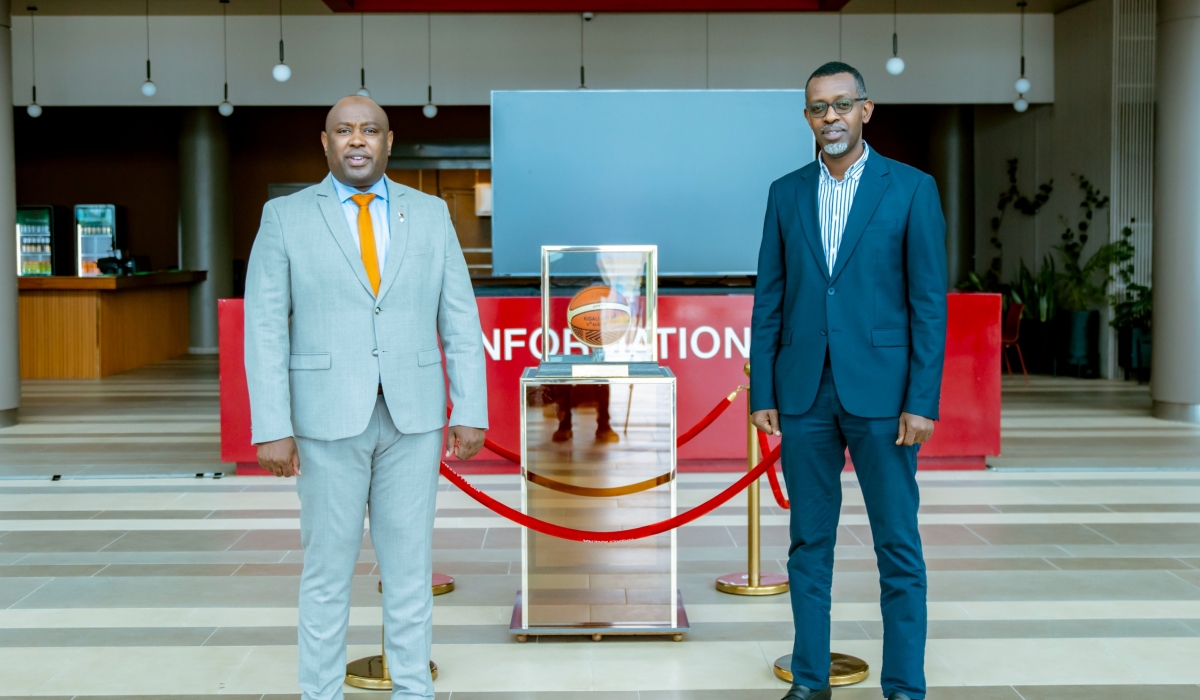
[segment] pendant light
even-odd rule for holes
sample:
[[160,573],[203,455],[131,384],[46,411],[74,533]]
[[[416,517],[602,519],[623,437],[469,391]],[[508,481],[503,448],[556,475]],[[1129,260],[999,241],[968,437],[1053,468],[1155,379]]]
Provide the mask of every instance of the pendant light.
[[438,107],[433,103],[432,96],[432,45],[431,14],[427,12],[427,60],[428,80],[427,103],[422,109],[424,116],[431,119],[437,115],[438,111]]
[[150,43],[149,6],[149,0],[146,0],[145,24],[146,28],[146,80],[141,86],[141,93],[146,97],[152,97],[156,95],[157,91],[157,87],[151,78]]
[[228,70],[227,41],[227,15],[228,5],[230,0],[220,0],[223,10],[223,51],[224,73],[224,98],[218,107],[219,114],[226,117],[230,116],[234,111],[234,107],[229,100],[228,91]]
[[898,33],[897,29],[898,25],[897,0],[893,0],[893,35],[892,39],[893,53],[893,57],[889,58],[886,63],[886,69],[889,74],[894,75],[899,75],[905,70],[905,63],[903,59],[898,56]]
[[1020,76],[1014,86],[1018,94],[1018,98],[1013,104],[1014,109],[1018,112],[1024,112],[1028,109],[1029,105],[1024,96],[1031,88],[1031,83],[1025,76],[1024,33],[1024,27],[1025,9],[1028,3],[1024,0],[1022,0],[1016,4],[1020,9]]
[[272,73],[275,80],[279,82],[285,82],[289,80],[291,76],[291,69],[285,62],[283,31],[283,0],[279,0],[279,26],[280,30],[279,53],[279,63],[273,68]]
[[31,118],[36,118],[41,116],[43,109],[37,102],[36,79],[36,26],[35,21],[37,6],[28,6],[27,9],[31,14],[31,26],[32,90],[32,102],[27,106],[26,111]]
[[370,98],[371,95],[365,84],[365,21],[363,13],[360,13],[360,87],[355,94],[365,97]]
[[580,82],[579,89],[587,89],[585,67],[585,25],[593,19],[594,15],[592,12],[585,12],[581,14],[580,33]]

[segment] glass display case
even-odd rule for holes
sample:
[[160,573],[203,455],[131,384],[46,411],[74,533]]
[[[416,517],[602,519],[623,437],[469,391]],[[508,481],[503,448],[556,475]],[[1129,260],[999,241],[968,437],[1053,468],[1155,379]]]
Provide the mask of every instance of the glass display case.
[[[599,532],[631,529],[668,519],[676,514],[676,379],[668,368],[658,366],[655,342],[656,303],[655,250],[653,246],[542,248],[542,337],[548,339],[540,366],[526,369],[521,378],[521,509],[528,515],[564,527]],[[689,626],[677,588],[676,531],[624,542],[578,542],[522,530],[522,585],[509,629],[522,642],[530,635],[587,634],[596,639],[609,634],[665,634],[680,639]],[[560,348],[553,343],[558,328],[564,328]]]
[[19,276],[75,275],[75,264],[73,245],[72,224],[70,210],[64,207],[45,205],[25,205],[17,207],[16,218],[17,270]]
[[114,257],[121,246],[120,238],[123,233],[123,212],[121,208],[111,204],[75,205],[76,248],[77,252],[77,268],[79,276],[98,276],[102,274],[98,263],[101,258]]
[[[541,257],[542,317],[541,337],[547,339],[543,361],[552,363],[657,362],[657,247],[653,246],[543,246]],[[560,325],[562,330],[562,342],[557,342]]]

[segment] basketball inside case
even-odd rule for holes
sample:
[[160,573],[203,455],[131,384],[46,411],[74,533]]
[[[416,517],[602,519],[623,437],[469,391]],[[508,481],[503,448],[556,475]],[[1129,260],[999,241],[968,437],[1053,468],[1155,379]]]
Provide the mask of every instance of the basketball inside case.
[[627,246],[543,246],[541,259],[542,328],[531,341],[531,348],[544,362],[578,364],[657,362],[657,246],[631,245]]

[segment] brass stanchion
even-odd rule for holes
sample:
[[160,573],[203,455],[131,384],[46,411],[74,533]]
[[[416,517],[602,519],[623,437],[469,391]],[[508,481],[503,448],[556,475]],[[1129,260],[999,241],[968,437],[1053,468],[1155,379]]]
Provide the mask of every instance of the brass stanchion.
[[[869,675],[869,665],[863,660],[849,655],[837,653],[831,653],[831,661],[829,681],[830,685],[836,687],[856,684],[866,679]],[[775,675],[784,682],[792,683],[794,677],[790,669],[791,665],[792,655],[788,654],[779,658],[774,662],[773,669]]]
[[[345,683],[353,687],[374,690],[392,690],[392,682],[387,665],[385,639],[381,655],[361,658],[347,664]],[[434,573],[433,578],[433,594],[438,595],[452,591],[454,587],[453,577]],[[430,659],[430,670],[432,679],[437,680],[439,667]],[[377,589],[382,593],[382,582],[380,582]]]
[[[748,488],[748,572],[723,575],[716,580],[716,587],[718,591],[736,595],[753,596],[777,595],[789,591],[788,576],[772,573],[762,573],[761,568],[760,541],[760,480],[756,479]],[[747,388],[748,452],[748,469],[752,471],[757,465],[760,459],[756,430],[750,415],[750,392]],[[751,374],[748,361],[744,368],[747,378]]]

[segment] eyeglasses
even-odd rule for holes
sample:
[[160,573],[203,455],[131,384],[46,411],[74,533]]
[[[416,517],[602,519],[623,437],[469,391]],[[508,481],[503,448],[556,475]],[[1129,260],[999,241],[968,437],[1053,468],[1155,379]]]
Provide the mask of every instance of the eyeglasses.
[[831,103],[836,114],[846,114],[850,112],[855,102],[868,100],[865,96],[857,98],[843,98],[833,101],[832,103],[820,102],[811,103],[807,107],[810,116],[818,118],[825,116]]

